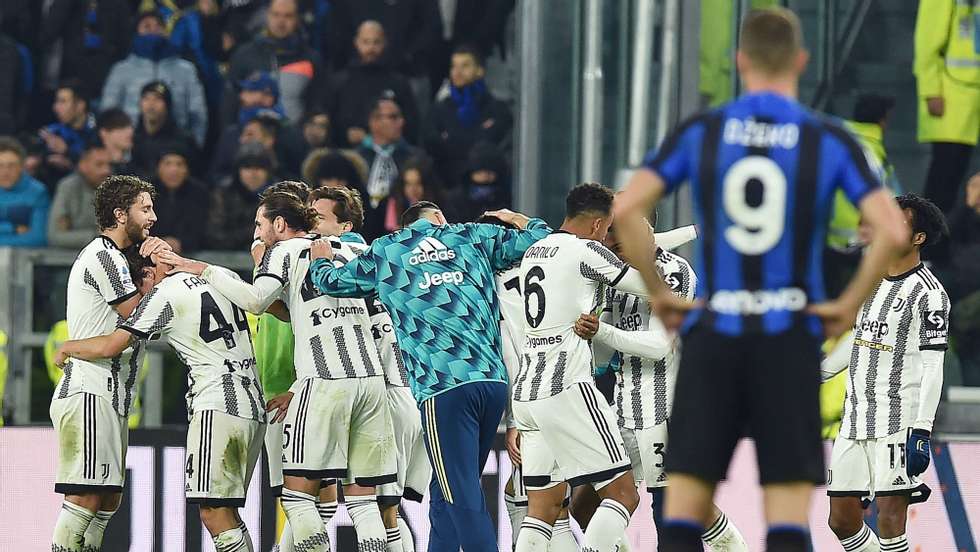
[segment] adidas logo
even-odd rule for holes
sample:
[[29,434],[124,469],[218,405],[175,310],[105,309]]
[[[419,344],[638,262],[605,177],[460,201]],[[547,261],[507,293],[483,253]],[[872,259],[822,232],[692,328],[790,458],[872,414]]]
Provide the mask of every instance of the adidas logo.
[[437,239],[432,237],[425,237],[412,251],[409,260],[409,264],[414,266],[431,262],[454,260],[456,256],[454,250],[450,249]]
[[893,482],[892,485],[903,485],[907,484],[905,480],[902,476],[898,476]]

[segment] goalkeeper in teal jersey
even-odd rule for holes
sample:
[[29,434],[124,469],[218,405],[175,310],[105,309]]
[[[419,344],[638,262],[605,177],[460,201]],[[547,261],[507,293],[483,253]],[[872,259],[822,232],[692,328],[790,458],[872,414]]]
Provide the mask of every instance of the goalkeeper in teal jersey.
[[439,207],[431,202],[418,202],[402,214],[403,229],[375,240],[367,252],[339,267],[329,260],[334,256],[328,241],[320,240],[312,245],[309,278],[322,293],[339,297],[366,297],[376,293],[390,314],[409,377],[410,386],[420,406],[427,447],[435,476],[430,487],[430,552],[458,551],[461,547],[468,552],[497,551],[495,534],[479,481],[506,403],[507,377],[501,353],[499,304],[495,292],[494,273],[518,263],[529,246],[552,232],[544,221],[503,210],[491,214],[522,229],[512,230],[489,224],[448,224]]

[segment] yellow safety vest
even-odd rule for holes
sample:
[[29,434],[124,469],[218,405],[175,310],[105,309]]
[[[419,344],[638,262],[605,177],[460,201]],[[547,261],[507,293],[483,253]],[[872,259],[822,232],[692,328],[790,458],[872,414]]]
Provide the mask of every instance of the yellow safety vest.
[[[980,45],[978,39],[980,16],[980,0],[920,0],[915,31],[915,56],[913,68],[916,77],[919,101],[919,140],[925,142],[949,142],[976,145],[980,126]],[[930,116],[926,108],[925,99],[931,97],[944,97],[946,111],[942,117]]]

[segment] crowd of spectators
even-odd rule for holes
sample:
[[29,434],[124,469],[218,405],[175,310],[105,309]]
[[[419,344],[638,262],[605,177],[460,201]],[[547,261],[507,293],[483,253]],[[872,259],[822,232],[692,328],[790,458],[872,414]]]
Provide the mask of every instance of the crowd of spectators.
[[303,179],[313,186],[345,186],[361,193],[365,203],[365,237],[370,239],[397,228],[398,214],[414,202],[435,199],[454,220],[471,220],[485,209],[509,206],[513,118],[509,104],[495,98],[486,80],[486,57],[508,55],[504,31],[515,0],[5,0],[0,6],[0,245],[45,246],[79,249],[99,231],[90,205],[95,188],[109,174],[138,174],[156,186],[158,221],[153,232],[184,252],[205,249],[245,250],[251,241],[253,216],[260,192],[278,180]]

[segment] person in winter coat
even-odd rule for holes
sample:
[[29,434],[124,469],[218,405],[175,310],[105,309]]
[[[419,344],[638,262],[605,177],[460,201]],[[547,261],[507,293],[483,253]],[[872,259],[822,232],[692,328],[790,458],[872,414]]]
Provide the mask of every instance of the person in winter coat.
[[444,200],[443,187],[430,158],[424,155],[412,158],[406,161],[386,202],[384,221],[384,232],[391,232],[401,228],[400,222],[401,214],[409,207],[420,201],[429,201],[441,206],[444,214],[448,220],[457,220],[454,212]]
[[512,197],[510,170],[504,156],[492,146],[481,142],[470,153],[461,183],[453,193],[453,204],[457,206],[459,220],[466,221],[474,220],[484,212],[511,207]]
[[157,161],[164,150],[177,147],[189,152],[192,158],[192,167],[196,167],[197,149],[194,139],[179,126],[173,117],[173,99],[169,88],[163,81],[153,81],[146,84],[139,93],[139,119],[133,136],[133,150],[131,160],[131,168],[140,175],[150,178],[156,173]]
[[278,180],[273,171],[274,167],[272,156],[257,144],[249,144],[240,151],[236,163],[236,170],[230,186],[217,188],[212,191],[207,233],[210,249],[241,251],[247,249],[253,238],[255,213],[258,206],[260,193]]
[[199,147],[203,145],[208,125],[208,113],[203,87],[197,75],[197,71],[192,63],[180,58],[165,33],[164,19],[157,11],[143,11],[139,16],[131,54],[113,66],[102,92],[101,109],[120,107],[135,121],[139,113],[139,104],[143,87],[152,80],[165,82],[171,93],[172,103],[172,114],[177,125],[191,133]]
[[50,198],[44,185],[30,176],[23,168],[26,151],[14,138],[0,137],[0,246],[43,247],[46,243],[47,222],[50,205]]
[[307,157],[302,166],[302,176],[304,181],[309,183],[313,188],[326,187],[342,187],[357,191],[363,200],[367,195],[365,184],[368,174],[368,166],[358,154],[351,150],[342,150],[327,148],[319,148],[311,152]]
[[484,81],[485,70],[483,60],[479,52],[471,47],[463,46],[456,49],[453,54],[450,75],[450,96],[436,104],[431,111],[425,149],[433,155],[443,177],[449,182],[458,182],[471,150],[477,143],[489,143],[502,152],[509,148],[513,124],[513,117],[507,105],[493,97]]
[[177,146],[163,151],[157,165],[156,179],[152,180],[158,194],[153,204],[159,220],[154,225],[153,234],[161,237],[170,244],[175,252],[193,252],[202,248],[206,235],[210,199],[205,186],[190,175],[188,154]]

